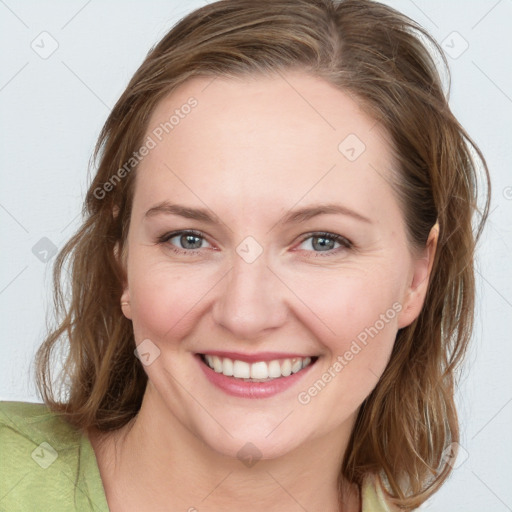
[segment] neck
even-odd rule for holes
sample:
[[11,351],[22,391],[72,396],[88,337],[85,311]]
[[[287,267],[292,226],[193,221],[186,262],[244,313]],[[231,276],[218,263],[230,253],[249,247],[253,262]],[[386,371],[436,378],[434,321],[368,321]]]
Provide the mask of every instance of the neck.
[[[352,425],[348,425],[345,432],[337,432],[337,436],[315,438],[283,456],[273,459],[241,460],[218,453],[195,435],[171,414],[166,413],[155,389],[149,384],[139,413],[131,422],[113,433],[89,432],[89,437],[95,451],[110,511],[161,510],[199,512],[204,510],[229,512],[242,510],[246,511],[319,510],[327,512],[357,512],[359,508],[358,489],[353,485],[344,485],[342,496],[339,489],[339,470]],[[155,415],[155,410],[164,412]]]

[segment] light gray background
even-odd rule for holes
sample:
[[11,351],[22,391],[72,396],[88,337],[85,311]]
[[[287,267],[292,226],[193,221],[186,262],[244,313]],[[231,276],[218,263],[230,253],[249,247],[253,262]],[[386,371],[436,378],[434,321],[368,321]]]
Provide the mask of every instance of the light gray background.
[[[59,250],[79,225],[82,202],[88,183],[87,167],[96,139],[108,113],[148,51],[181,16],[202,5],[202,1],[153,0],[144,2],[98,1],[57,1],[49,2],[0,0],[0,61],[1,160],[0,219],[2,247],[0,255],[0,307],[3,332],[0,344],[0,399],[38,402],[30,363],[45,333],[45,316],[50,297],[52,252],[46,236]],[[451,478],[424,508],[430,511],[499,512],[512,511],[512,435],[512,397],[510,321],[512,317],[512,171],[512,0],[451,1],[439,0],[385,0],[389,4],[423,24],[446,49],[452,72],[451,106],[455,114],[486,155],[493,179],[493,196],[490,218],[478,251],[477,272],[478,307],[474,341],[458,393],[461,427],[461,453]],[[45,55],[58,43],[54,54]]]

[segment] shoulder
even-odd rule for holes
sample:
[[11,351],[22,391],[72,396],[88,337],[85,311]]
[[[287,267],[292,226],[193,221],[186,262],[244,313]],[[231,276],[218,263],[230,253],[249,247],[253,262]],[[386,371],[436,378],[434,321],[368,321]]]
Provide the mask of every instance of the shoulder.
[[18,435],[21,436],[27,435],[33,437],[40,435],[51,435],[59,439],[69,441],[69,437],[74,438],[79,437],[79,432],[66,422],[57,414],[51,411],[45,404],[14,401],[0,401],[0,428],[2,439]]
[[0,445],[7,458],[2,458],[1,469],[5,467],[5,460],[10,460],[12,466],[18,468],[29,466],[35,462],[40,466],[50,464],[52,457],[58,458],[58,453],[63,450],[69,450],[73,448],[77,448],[80,442],[81,433],[69,424],[57,414],[53,412],[44,404],[37,403],[0,401]]
[[391,503],[387,497],[386,492],[378,475],[372,474],[368,474],[364,479],[361,491],[362,499],[362,512],[397,512],[401,510]]
[[0,401],[0,511],[33,510],[75,510],[81,453],[84,449],[84,437],[81,432],[68,423],[59,415],[51,411],[45,404],[8,401]]

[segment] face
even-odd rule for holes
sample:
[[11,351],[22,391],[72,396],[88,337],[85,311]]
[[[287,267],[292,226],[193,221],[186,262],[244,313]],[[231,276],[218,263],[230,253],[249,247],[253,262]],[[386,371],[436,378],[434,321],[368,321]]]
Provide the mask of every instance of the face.
[[146,136],[150,149],[138,167],[127,248],[124,314],[132,320],[137,345],[144,341],[145,365],[149,380],[146,396],[158,415],[178,424],[216,451],[233,457],[249,441],[267,458],[280,456],[321,439],[338,440],[348,436],[360,405],[376,385],[387,364],[398,329],[412,322],[422,307],[435,244],[434,233],[422,255],[412,251],[407,241],[404,219],[390,180],[394,169],[389,140],[383,128],[362,112],[349,96],[320,79],[291,72],[285,78],[195,79],[188,81],[159,104],[151,118]]

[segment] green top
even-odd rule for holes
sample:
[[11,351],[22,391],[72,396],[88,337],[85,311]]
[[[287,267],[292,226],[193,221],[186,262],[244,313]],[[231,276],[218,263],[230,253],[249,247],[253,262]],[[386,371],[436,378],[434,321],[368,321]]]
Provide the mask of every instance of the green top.
[[[94,451],[86,435],[69,424],[42,404],[8,401],[0,401],[0,512],[58,512],[83,511],[105,512],[109,511],[101,478]],[[368,477],[362,487],[363,512],[390,512],[394,509],[386,503],[382,489],[373,477]]]
[[94,451],[88,438],[42,404],[19,402],[0,402],[0,512],[11,512],[24,511],[57,512],[84,511],[105,512],[109,511]]

